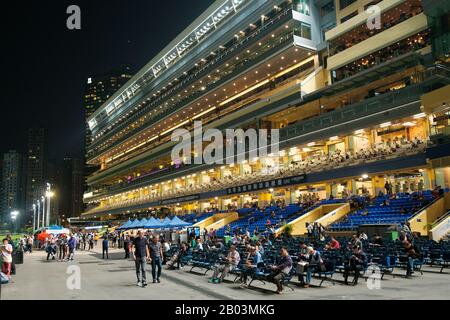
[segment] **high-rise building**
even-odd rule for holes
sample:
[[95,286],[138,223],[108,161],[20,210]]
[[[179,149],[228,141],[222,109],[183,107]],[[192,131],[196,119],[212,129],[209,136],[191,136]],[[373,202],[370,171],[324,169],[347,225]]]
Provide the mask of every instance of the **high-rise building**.
[[81,159],[75,158],[72,159],[71,172],[71,184],[72,188],[71,193],[71,207],[72,205],[71,211],[66,219],[72,217],[79,217],[84,210],[83,196],[84,190],[84,163]]
[[43,128],[31,128],[28,132],[27,166],[26,192],[25,213],[27,213],[28,220],[24,220],[25,223],[31,224],[32,210],[32,206],[35,200],[39,199],[43,194],[45,189],[45,185],[47,158],[47,130]]
[[[130,66],[122,66],[105,74],[93,75],[87,79],[84,96],[84,106],[85,118],[87,119],[104,103],[121,87],[132,77]],[[91,141],[91,134],[88,126],[86,126],[86,138],[85,143],[87,147]]]
[[[217,218],[228,223],[238,219],[239,209],[245,207],[296,203],[301,199],[347,198],[349,194],[375,197],[391,184],[397,194],[408,194],[440,186],[450,189],[450,72],[447,42],[448,1],[439,1],[439,10],[428,10],[425,0],[276,0],[271,1],[217,0],[158,54],[125,85],[87,119],[94,141],[88,146],[87,162],[101,168],[87,179],[89,189],[84,196],[87,207],[82,217],[87,219],[122,220],[156,213],[193,214],[217,209],[227,213]],[[187,145],[182,157],[174,158],[173,133],[182,128],[189,137],[196,131],[196,121],[202,121],[204,130],[213,129],[221,138],[231,129],[278,129],[279,152],[268,153],[256,145],[264,154],[229,163],[228,148],[234,151],[237,138],[219,140],[220,148],[198,150],[197,146]],[[280,227],[285,222],[299,223],[295,232],[305,233],[305,223],[321,222],[331,226],[344,216],[332,214],[321,220],[325,211],[298,219],[304,211],[295,209],[281,218],[270,222]],[[396,223],[409,221],[416,232],[427,236],[427,225],[445,213],[440,208],[437,215],[416,219],[409,216],[382,217]],[[253,220],[243,218],[235,227],[264,230],[266,220],[262,214]],[[200,156],[212,150],[220,162],[207,163]],[[362,218],[344,226],[356,231]]]
[[[118,90],[129,81],[132,76],[130,66],[124,65],[104,74],[92,75],[87,80],[84,96],[84,105],[85,119],[87,120],[90,116]],[[87,177],[97,170],[98,166],[92,164],[88,164],[85,159],[83,162],[83,167],[84,175],[83,190],[87,188],[86,181]],[[85,156],[87,153],[87,149],[92,140],[91,131],[86,120],[85,138]],[[83,209],[85,204],[80,204]],[[78,212],[77,208],[74,212]]]
[[58,216],[55,216],[58,222],[63,223],[67,220],[67,218],[79,216],[82,212],[84,207],[83,200],[83,190],[84,192],[83,184],[84,180],[83,169],[83,161],[80,159],[67,156],[63,160],[58,163],[57,171],[57,175],[54,180],[55,199],[58,203]]
[[13,150],[11,150],[3,155],[2,164],[2,174],[0,198],[0,211],[3,221],[7,220],[10,211],[17,210],[23,213],[25,194],[25,173],[24,158],[20,154]]

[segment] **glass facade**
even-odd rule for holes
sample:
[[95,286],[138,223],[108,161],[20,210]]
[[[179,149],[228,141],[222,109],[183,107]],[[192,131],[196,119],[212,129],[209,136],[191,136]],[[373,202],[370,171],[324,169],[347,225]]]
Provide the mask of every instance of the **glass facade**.
[[311,40],[312,39],[311,30],[311,25],[307,23],[302,22],[298,22],[300,23],[294,28],[294,34],[300,37]]
[[296,11],[309,16],[311,14],[310,5],[310,0],[296,0],[293,2],[294,10]]

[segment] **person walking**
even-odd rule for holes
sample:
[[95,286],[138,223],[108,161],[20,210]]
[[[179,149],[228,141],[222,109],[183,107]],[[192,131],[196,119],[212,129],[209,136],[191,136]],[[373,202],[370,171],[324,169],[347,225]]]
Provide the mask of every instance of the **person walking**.
[[91,250],[93,250],[94,244],[94,239],[93,234],[90,233],[88,236],[88,248],[89,252]]
[[133,258],[135,261],[136,272],[137,278],[137,286],[142,287],[147,287],[146,276],[146,262],[150,255],[149,250],[148,244],[148,240],[144,236],[143,230],[139,230],[138,235],[133,241],[132,250]]
[[130,257],[130,239],[129,235],[126,235],[123,242],[124,249],[125,253],[125,258],[123,259],[129,259]]
[[150,251],[150,258],[152,269],[152,273],[153,283],[160,283],[160,279],[162,267],[162,263],[163,253],[162,246],[159,240],[159,235],[155,235],[149,245]]
[[1,269],[4,274],[9,278],[11,277],[11,273],[12,257],[13,248],[11,244],[9,242],[7,238],[4,238],[2,242],[1,251],[2,263],[2,267]]
[[109,250],[109,241],[107,236],[106,234],[103,238],[102,245],[102,259],[105,259],[105,252],[106,254],[106,259],[109,259],[108,248]]

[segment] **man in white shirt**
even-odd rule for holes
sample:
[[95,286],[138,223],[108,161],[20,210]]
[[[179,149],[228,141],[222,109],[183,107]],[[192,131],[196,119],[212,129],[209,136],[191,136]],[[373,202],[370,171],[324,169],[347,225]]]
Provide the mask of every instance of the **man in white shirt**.
[[11,244],[9,244],[8,239],[4,238],[2,242],[3,243],[1,247],[2,261],[3,261],[2,266],[2,272],[9,278],[10,278],[11,272],[12,258],[12,254],[13,248]]
[[[216,266],[212,277],[209,281],[209,282],[214,283],[218,283],[222,282],[224,278],[228,275],[228,273],[238,266],[238,265],[240,261],[240,256],[237,250],[235,245],[232,245],[228,254],[225,263],[222,265]],[[219,278],[219,276],[220,272],[221,274]]]

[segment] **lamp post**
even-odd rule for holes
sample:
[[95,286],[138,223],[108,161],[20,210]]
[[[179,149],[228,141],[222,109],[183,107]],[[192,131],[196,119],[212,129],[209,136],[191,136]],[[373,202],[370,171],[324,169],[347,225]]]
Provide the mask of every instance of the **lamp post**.
[[41,210],[42,214],[41,221],[41,227],[42,229],[45,225],[45,197],[43,196],[41,196]]
[[32,205],[33,209],[33,235],[36,230],[36,213],[37,207],[36,209],[36,204],[34,204]]
[[14,231],[16,231],[16,222],[15,224],[18,214],[19,216],[19,211],[15,210],[13,211],[12,211],[10,215],[11,217],[12,222],[14,226]]
[[47,183],[47,189],[45,195],[47,199],[46,218],[46,226],[49,227],[50,225],[51,206],[51,196],[52,198],[54,194],[51,190],[51,184],[49,183]]
[[41,205],[40,204],[40,200],[36,200],[37,214],[37,224],[36,229],[37,231],[40,227],[40,209]]

